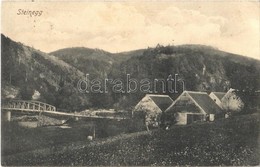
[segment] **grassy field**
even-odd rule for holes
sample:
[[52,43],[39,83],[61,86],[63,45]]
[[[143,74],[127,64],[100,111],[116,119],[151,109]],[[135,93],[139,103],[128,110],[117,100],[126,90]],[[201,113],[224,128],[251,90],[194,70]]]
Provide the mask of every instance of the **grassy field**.
[[87,136],[93,135],[95,126],[95,133],[97,140],[108,137],[114,136],[123,133],[129,132],[127,125],[128,124],[127,120],[125,121],[109,120],[100,120],[92,121],[80,120],[78,121],[72,120],[67,121],[67,126],[49,126],[33,128],[27,128],[19,126],[19,122],[14,121],[12,122],[2,122],[2,145],[1,149],[4,156],[37,149],[42,149],[48,147],[55,147],[58,145],[63,145],[68,143],[77,142],[84,142],[84,144],[88,144]]
[[220,120],[210,123],[201,123],[185,126],[176,126],[167,131],[163,130],[155,130],[148,132],[141,132],[117,136],[91,142],[91,143],[84,142],[78,143],[70,143],[71,147],[67,147],[68,149],[57,148],[56,151],[36,152],[30,152],[2,157],[2,165],[204,165],[258,165],[260,156],[259,147],[259,125],[260,121],[259,114],[251,114],[249,115],[237,116],[232,118]]

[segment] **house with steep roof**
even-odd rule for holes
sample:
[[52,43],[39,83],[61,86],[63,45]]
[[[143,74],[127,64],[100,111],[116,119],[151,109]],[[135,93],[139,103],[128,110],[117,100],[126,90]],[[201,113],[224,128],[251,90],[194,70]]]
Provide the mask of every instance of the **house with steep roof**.
[[173,101],[170,96],[166,95],[148,94],[147,93],[135,107],[133,111],[133,116],[145,117],[144,118],[144,122],[146,125],[147,126],[154,127],[159,127],[160,117],[163,111],[165,111],[173,102]]
[[206,92],[185,91],[165,110],[164,115],[165,113],[166,122],[173,122],[178,125],[182,125],[189,124],[195,121],[204,121],[208,120],[210,121],[214,121],[214,119],[223,114],[222,110],[210,97]]
[[209,94],[210,98],[212,98],[214,102],[215,100],[215,102],[218,106],[222,108],[222,104],[221,100],[225,95],[227,93],[223,92],[212,92]]

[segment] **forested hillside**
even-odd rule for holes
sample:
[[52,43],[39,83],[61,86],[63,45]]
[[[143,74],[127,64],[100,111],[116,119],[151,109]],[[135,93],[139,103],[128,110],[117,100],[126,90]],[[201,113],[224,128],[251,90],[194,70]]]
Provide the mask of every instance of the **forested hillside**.
[[[142,56],[133,56],[127,61],[121,63],[121,64],[113,66],[113,69],[111,70],[110,77],[117,78],[121,78],[125,79],[127,74],[131,74],[131,77],[138,79],[149,78],[150,80],[159,79],[166,79],[170,75],[178,74],[178,78],[184,80],[186,90],[199,91],[222,91],[226,92],[229,88],[234,88],[239,90],[248,94],[260,89],[260,61],[221,51],[211,47],[198,45],[167,46],[158,46],[155,48],[146,49]],[[144,95],[140,92],[138,93],[130,94],[126,94],[126,100],[127,106],[133,100],[133,105]],[[165,94],[169,94],[174,100],[179,94],[173,94],[168,92]],[[178,87],[180,94],[183,87]],[[159,93],[162,93],[162,90],[158,90]]]
[[[186,90],[211,91],[227,91],[230,87],[240,90],[249,94],[260,89],[260,61],[235,54],[225,52],[209,46],[197,45],[164,46],[158,45],[154,48],[150,48],[114,54],[99,49],[77,48],[66,48],[48,54],[14,41],[2,35],[2,92],[4,92],[1,98],[7,98],[7,95],[14,94],[15,98],[26,99],[31,99],[36,90],[40,93],[40,100],[54,105],[59,108],[71,111],[89,108],[110,108],[131,109],[146,93],[138,91],[134,93],[116,93],[111,91],[112,84],[108,87],[109,93],[80,93],[77,88],[77,84],[79,80],[85,77],[85,74],[89,74],[89,79],[120,79],[126,84],[127,73],[132,78],[137,80],[148,79],[152,81],[155,79],[167,79],[168,76],[178,74],[178,78],[184,81]],[[169,94],[174,100],[181,92],[183,87],[177,87],[179,94],[167,92],[164,94]],[[155,93],[163,93],[160,88]],[[250,101],[257,99],[246,99]]]
[[[75,68],[61,60],[53,56],[47,54],[35,49],[13,41],[7,37],[2,34],[2,48],[1,52],[2,60],[2,99],[9,98],[5,96],[14,95],[10,97],[19,99],[30,100],[36,91],[40,93],[39,99],[34,99],[41,101],[49,103],[61,108],[69,110],[76,110],[88,106],[89,102],[88,98],[85,94],[81,94],[77,91],[76,86],[79,79],[84,77],[84,73]],[[12,92],[17,92],[15,94]]]

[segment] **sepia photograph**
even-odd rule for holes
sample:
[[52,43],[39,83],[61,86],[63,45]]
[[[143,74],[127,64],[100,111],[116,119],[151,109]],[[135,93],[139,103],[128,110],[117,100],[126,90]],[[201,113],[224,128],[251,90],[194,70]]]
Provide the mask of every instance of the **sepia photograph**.
[[147,0],[141,1],[129,0],[2,0],[1,6],[1,166],[260,166],[260,2],[245,0]]

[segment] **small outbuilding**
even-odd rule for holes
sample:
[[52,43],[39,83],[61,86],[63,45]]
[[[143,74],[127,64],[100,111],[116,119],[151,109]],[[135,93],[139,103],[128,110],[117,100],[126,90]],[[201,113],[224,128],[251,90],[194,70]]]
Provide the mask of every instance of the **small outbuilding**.
[[158,127],[160,122],[160,117],[163,111],[165,111],[173,102],[173,100],[167,95],[148,94],[147,93],[135,107],[133,111],[133,116],[136,117],[142,118],[145,120],[143,120],[146,126],[153,127]]
[[189,124],[195,121],[213,121],[223,113],[221,108],[214,102],[206,92],[184,91],[174,102],[172,105],[165,110],[165,122],[172,123],[179,125],[184,125]]

